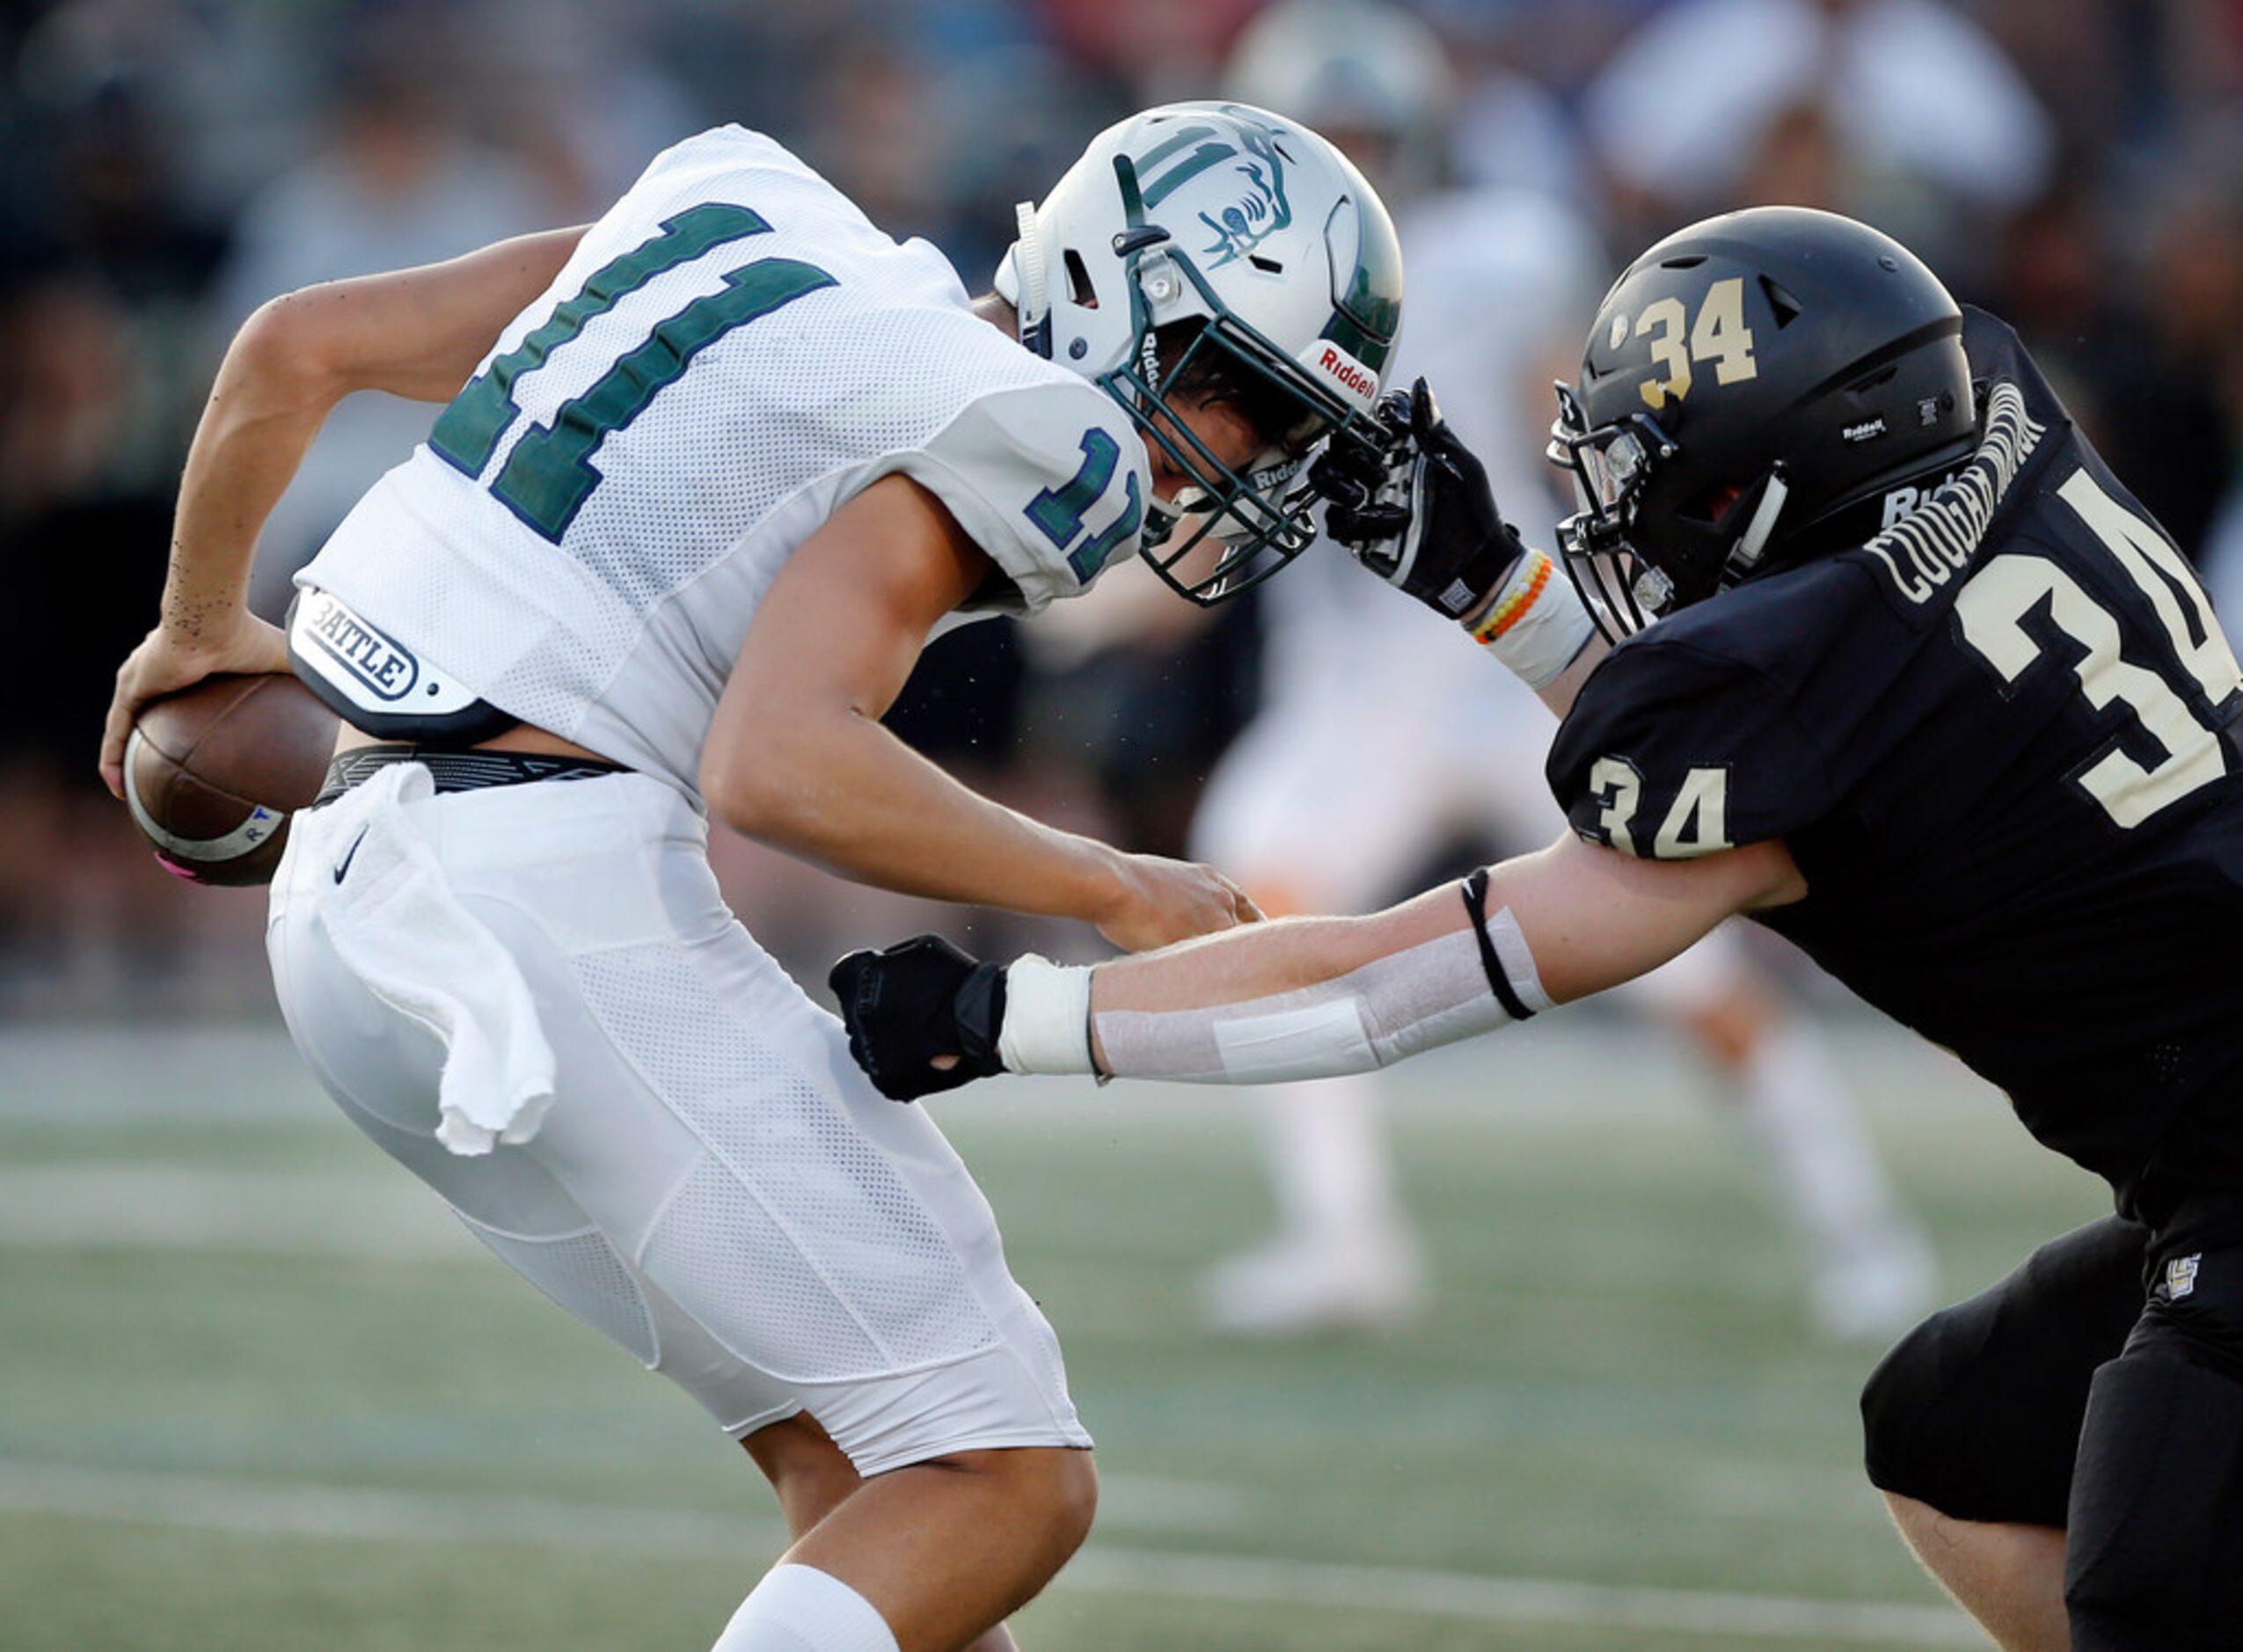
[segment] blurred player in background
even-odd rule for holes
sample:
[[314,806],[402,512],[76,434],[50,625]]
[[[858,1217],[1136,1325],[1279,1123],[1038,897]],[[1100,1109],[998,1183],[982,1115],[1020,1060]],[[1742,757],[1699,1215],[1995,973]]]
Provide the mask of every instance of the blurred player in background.
[[1025,958],[1004,970],[915,943],[836,966],[854,1050],[889,1094],[920,1094],[995,1069],[1246,1083],[1359,1071],[1520,1020],[1639,976],[1740,912],[1786,933],[1849,986],[2004,1089],[2031,1136],[2109,1183],[2115,1213],[2044,1245],[1988,1291],[1926,1319],[1883,1360],[1862,1393],[1868,1474],[1922,1563],[2011,1652],[2232,1652],[2243,1616],[2243,983],[2234,939],[2243,915],[2243,675],[2181,552],[2098,456],[2011,329],[1962,308],[1907,249],[1865,224],[1823,212],[1770,207],[1720,216],[1666,238],[1631,264],[1602,302],[1551,439],[1582,500],[1560,536],[1577,588],[1501,522],[1481,468],[1439,420],[1423,380],[1385,414],[1399,441],[1383,454],[1340,449],[1318,473],[1335,499],[1326,525],[1377,571],[1466,629],[1563,718],[1546,771],[1570,828],[1550,844],[1368,917],[1290,920],[1084,970]]
[[[297,1046],[353,1122],[442,1195],[477,1236],[537,1288],[692,1393],[770,1475],[797,1541],[724,1630],[721,1652],[862,1652],[1012,1644],[1001,1620],[1040,1590],[1087,1532],[1096,1484],[1050,1327],[1008,1273],[990,1209],[932,1121],[883,1102],[850,1064],[840,1034],[727,911],[707,866],[704,814],[870,884],[1085,921],[1125,949],[1157,945],[1259,916],[1219,874],[1053,830],[981,798],[879,725],[932,631],[981,610],[1037,611],[1139,552],[1185,594],[1211,602],[1280,567],[1311,537],[1304,462],[1315,442],[1370,410],[1400,314],[1399,254],[1385,212],[1354,169],[1312,132],[1253,111],[1202,103],[1153,110],[1107,130],[1021,223],[992,296],[975,302],[932,246],[894,241],[777,142],[732,126],[667,150],[598,223],[500,244],[449,263],[310,289],[259,309],[230,350],[186,465],[160,625],[121,669],[101,760],[110,786],[135,709],[214,671],[297,669],[346,721],[326,793],[294,820],[267,932],[278,994]],[[373,487],[302,574],[286,644],[243,601],[258,530],[336,400],[363,387],[448,404],[426,443]]]
[[[1413,603],[1365,581],[1327,545],[1264,589],[1264,670],[1260,713],[1212,774],[1194,825],[1191,852],[1237,875],[1269,914],[1367,911],[1398,895],[1436,854],[1466,837],[1514,848],[1546,841],[1560,822],[1538,773],[1557,725],[1533,695],[1460,636],[1429,635]],[[1394,208],[1409,258],[1411,325],[1399,349],[1396,378],[1432,375],[1449,424],[1488,465],[1496,493],[1533,543],[1549,543],[1557,513],[1539,452],[1551,382],[1569,362],[1604,274],[1604,256],[1590,224],[1545,194],[1440,187],[1453,91],[1438,39],[1413,14],[1374,0],[1287,0],[1262,13],[1242,38],[1229,69],[1226,94],[1304,120],[1346,150]],[[1913,1324],[1933,1301],[1930,1248],[1898,1202],[1816,1028],[1754,967],[1735,932],[1722,929],[1628,990],[1630,1003],[1691,1038],[1735,1094],[1779,1208],[1803,1241],[1813,1325],[1832,1338],[1883,1340]],[[1392,1323],[1421,1305],[1421,1268],[1380,1121],[1381,1080],[1369,1073],[1258,1090],[1253,1097],[1281,1216],[1276,1237],[1216,1268],[1204,1282],[1203,1311],[1214,1329],[1246,1335]]]

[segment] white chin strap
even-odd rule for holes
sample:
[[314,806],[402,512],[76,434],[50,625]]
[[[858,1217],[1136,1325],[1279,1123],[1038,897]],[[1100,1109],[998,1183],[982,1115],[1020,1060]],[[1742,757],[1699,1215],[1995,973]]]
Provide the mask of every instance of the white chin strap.
[[1037,232],[1035,204],[1024,201],[1016,205],[1017,238],[1007,259],[1001,264],[996,283],[997,290],[1014,304],[1021,333],[1024,338],[1046,317],[1049,308],[1048,274],[1042,245]]
[[1742,579],[1757,567],[1787,499],[1788,488],[1780,466],[1770,477],[1751,519],[1726,559],[1731,578]]

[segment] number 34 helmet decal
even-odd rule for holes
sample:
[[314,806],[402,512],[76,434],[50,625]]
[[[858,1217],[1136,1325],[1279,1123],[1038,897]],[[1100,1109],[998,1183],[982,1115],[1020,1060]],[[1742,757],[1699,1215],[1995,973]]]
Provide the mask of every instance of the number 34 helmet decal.
[[[1282,567],[1315,538],[1306,475],[1309,453],[1335,428],[1368,416],[1378,395],[1400,321],[1402,284],[1399,245],[1384,205],[1352,164],[1318,135],[1279,115],[1233,102],[1173,103],[1142,113],[1101,134],[1039,205],[1019,208],[1020,236],[998,267],[996,289],[1018,311],[1022,339],[1034,349],[1095,381],[1118,401],[1151,442],[1192,480],[1172,506],[1150,508],[1147,560],[1172,587],[1203,604],[1233,595]],[[1240,469],[1224,464],[1175,415],[1209,386],[1238,403],[1268,443]],[[1180,564],[1209,539],[1215,548]]]
[[1859,543],[1879,530],[1885,493],[1962,462],[1976,443],[1976,419],[1958,306],[1935,275],[1897,242],[1848,217],[1798,208],[1757,208],[1712,217],[1659,242],[1625,271],[1599,306],[1576,385],[1561,384],[1548,457],[1574,477],[1580,508],[1560,530],[1567,566],[1609,634],[1626,634],[1758,572]]

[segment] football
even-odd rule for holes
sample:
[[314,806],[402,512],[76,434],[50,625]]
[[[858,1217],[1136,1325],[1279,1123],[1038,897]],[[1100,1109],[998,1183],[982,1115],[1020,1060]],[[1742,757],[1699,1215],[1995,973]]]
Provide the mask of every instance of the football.
[[331,758],[340,720],[291,674],[280,674],[215,676],[144,706],[129,735],[123,763],[126,798],[135,821],[167,870],[194,882],[232,886],[269,882],[285,844],[289,815],[314,800]]

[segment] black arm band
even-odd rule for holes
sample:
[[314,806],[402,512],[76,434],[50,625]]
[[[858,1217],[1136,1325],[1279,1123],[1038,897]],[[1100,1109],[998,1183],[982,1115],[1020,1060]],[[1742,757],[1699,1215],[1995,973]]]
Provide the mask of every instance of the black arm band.
[[1489,880],[1488,869],[1481,866],[1463,881],[1462,893],[1490,990],[1514,1022],[1531,1019],[1535,1012],[1525,1005],[1511,983],[1487,932],[1486,903]]

